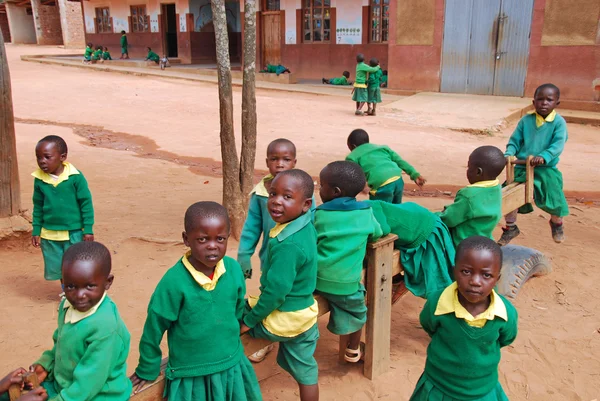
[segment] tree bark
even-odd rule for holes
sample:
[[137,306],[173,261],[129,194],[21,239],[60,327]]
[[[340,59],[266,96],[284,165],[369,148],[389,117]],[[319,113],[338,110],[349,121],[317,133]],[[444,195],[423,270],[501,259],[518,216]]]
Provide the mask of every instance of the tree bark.
[[11,84],[3,36],[0,31],[0,217],[5,217],[19,214],[20,208],[20,187],[17,158]]

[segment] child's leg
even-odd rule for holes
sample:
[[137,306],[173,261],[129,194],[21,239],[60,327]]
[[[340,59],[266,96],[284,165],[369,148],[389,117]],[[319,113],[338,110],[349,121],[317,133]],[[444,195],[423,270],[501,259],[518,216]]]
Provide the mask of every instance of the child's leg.
[[361,107],[361,102],[358,102],[357,100],[356,105],[356,110],[359,111],[362,106]]
[[377,115],[376,114],[376,103],[373,103],[371,116],[372,115],[373,116]]
[[565,240],[564,234],[563,219],[559,216],[551,215],[550,223],[553,240],[557,243],[561,243]]
[[42,238],[40,242],[44,263],[44,278],[49,281],[60,280],[62,277],[62,258],[64,254],[66,245],[70,241],[55,241]]
[[318,401],[319,399],[319,391],[318,384],[312,385],[305,385],[299,384],[300,396],[301,401]]
[[516,224],[518,214],[518,210],[514,210],[505,216],[506,227],[502,228],[503,232],[502,237],[498,240],[498,244],[501,246],[507,245],[509,243],[520,234],[520,230],[518,228]]

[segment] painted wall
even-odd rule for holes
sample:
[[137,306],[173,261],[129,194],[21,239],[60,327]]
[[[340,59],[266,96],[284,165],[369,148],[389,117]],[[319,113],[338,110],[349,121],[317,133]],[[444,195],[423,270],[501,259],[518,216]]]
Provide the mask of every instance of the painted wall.
[[5,3],[11,34],[12,43],[17,44],[37,44],[33,15],[27,15],[26,7],[21,7],[11,3]]

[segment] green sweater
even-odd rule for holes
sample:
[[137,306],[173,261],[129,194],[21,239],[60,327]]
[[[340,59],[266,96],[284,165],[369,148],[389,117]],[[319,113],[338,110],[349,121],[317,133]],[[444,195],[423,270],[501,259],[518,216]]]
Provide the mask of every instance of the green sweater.
[[466,400],[477,399],[489,393],[498,384],[498,367],[501,357],[500,348],[509,345],[516,339],[518,314],[513,305],[501,295],[497,296],[496,301],[502,300],[506,307],[508,321],[496,316],[494,320],[488,321],[483,328],[472,327],[467,324],[464,319],[457,319],[454,313],[439,315],[434,314],[442,291],[430,295],[420,315],[420,322],[423,329],[431,336],[431,341],[427,349],[427,358],[424,374],[447,396],[455,399]]
[[362,84],[366,85],[367,81],[367,73],[373,73],[380,70],[380,66],[372,67],[369,66],[363,62],[359,62],[361,63],[357,63],[356,70],[356,75],[355,84]]
[[316,287],[317,267],[317,241],[315,229],[311,221],[311,213],[306,213],[288,224],[278,236],[269,239],[267,263],[262,266],[262,273],[260,279],[260,298],[249,314],[244,317],[244,323],[251,328],[261,322],[273,311],[291,312],[306,309],[314,304],[313,293]]
[[105,51],[104,53],[103,51],[102,58],[105,60],[112,60],[112,58],[109,52],[107,51]]
[[369,74],[368,79],[368,87],[371,88],[375,88],[379,87],[381,83],[381,79],[383,75],[381,69],[380,69],[375,72]]
[[160,58],[155,52],[152,51],[149,51],[146,58],[148,60],[157,62],[161,59]]
[[93,53],[94,52],[92,48],[88,47],[86,47],[84,55],[84,57],[88,58],[92,58],[91,57]]
[[120,316],[116,306],[107,295],[94,314],[73,324],[64,322],[66,310],[64,301],[60,304],[58,314],[58,326],[53,336],[54,345],[52,349],[44,352],[39,360],[34,363],[42,366],[49,373],[47,381],[52,381],[58,396],[52,398],[51,401],[122,401],[128,399],[132,389],[131,383],[127,376],[126,361],[129,353],[130,335]]
[[[565,144],[568,138],[566,123],[563,117],[557,114],[553,122],[545,122],[539,129],[536,125],[536,113],[524,116],[519,122],[507,145],[505,156],[515,156],[519,159],[525,160],[529,155],[542,157],[546,163],[538,167],[555,167],[559,162],[559,158],[564,149]],[[522,166],[516,166],[519,168],[525,168]]]
[[150,300],[147,317],[139,347],[140,357],[135,373],[142,379],[153,380],[159,376],[162,355],[160,344],[166,330],[169,358],[165,372],[168,379],[209,375],[226,370],[237,364],[243,355],[243,349],[239,335],[240,327],[239,323],[244,309],[245,281],[238,263],[233,258],[223,257],[226,272],[220,277],[216,286],[212,291],[206,291],[196,282],[181,260],[168,270],[158,284]]
[[123,34],[120,39],[120,44],[122,49],[126,49],[128,46],[128,41],[126,35]]
[[341,77],[332,78],[329,80],[329,84],[334,85],[348,85],[348,82],[346,77],[345,76],[341,76]]
[[355,198],[343,197],[325,203],[317,208],[314,223],[317,234],[318,267],[316,289],[323,292],[338,295],[351,295],[357,292],[360,285],[367,242],[379,239],[382,234],[381,228],[368,204],[361,202],[357,202]]
[[368,143],[356,147],[346,158],[346,160],[354,162],[360,165],[366,176],[368,184],[371,189],[377,190],[384,182],[393,177],[397,176],[401,177],[402,171],[406,172],[412,180],[417,179],[420,175],[411,164],[405,161],[395,152],[385,145],[377,145]]
[[453,204],[447,205],[442,212],[438,212],[440,217],[450,230],[455,247],[463,240],[471,236],[480,235],[493,239],[492,234],[493,230],[500,220],[502,216],[501,210],[502,206],[502,190],[500,184],[492,187],[478,187],[470,186],[460,189],[457,193]]
[[94,214],[91,194],[86,179],[80,171],[79,174],[70,175],[68,179],[62,182],[55,187],[37,178],[34,179],[33,198],[33,227],[32,236],[39,236],[43,227],[50,230],[78,230],[83,229],[83,234],[93,234]]
[[95,51],[94,52],[92,58],[94,60],[100,60],[102,56],[102,50],[97,50]]

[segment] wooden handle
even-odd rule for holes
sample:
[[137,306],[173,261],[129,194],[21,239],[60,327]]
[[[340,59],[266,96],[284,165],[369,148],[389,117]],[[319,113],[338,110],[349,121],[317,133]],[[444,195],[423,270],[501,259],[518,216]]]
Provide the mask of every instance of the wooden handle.
[[[39,386],[38,378],[36,374],[32,372],[28,372],[22,376],[23,382],[31,385],[31,388],[35,388]],[[14,384],[9,387],[9,395],[10,401],[15,401],[24,393],[21,389],[21,384]]]
[[516,159],[510,162],[513,164],[516,165],[527,165],[528,161],[529,160],[520,160]]

